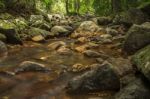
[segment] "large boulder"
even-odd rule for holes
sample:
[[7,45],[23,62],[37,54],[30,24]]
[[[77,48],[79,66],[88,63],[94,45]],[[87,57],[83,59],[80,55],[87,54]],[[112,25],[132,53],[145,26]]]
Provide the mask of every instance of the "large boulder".
[[142,72],[149,81],[150,81],[150,45],[148,45],[148,46],[142,49],[135,54],[133,58],[133,63],[137,66],[138,70]]
[[150,97],[150,91],[148,87],[143,83],[144,82],[139,79],[135,79],[137,80],[133,81],[128,85],[124,88],[120,90],[120,92],[116,94],[114,98],[112,99],[149,99]]
[[7,38],[7,42],[9,43],[16,44],[22,44],[22,42],[19,36],[16,25],[14,23],[7,20],[0,20],[0,24],[1,22],[0,27],[0,33],[4,34]]
[[83,74],[74,78],[70,81],[69,82],[67,87],[67,91],[70,93],[81,93],[95,91],[111,91],[118,90],[120,87],[120,81],[118,76],[114,70],[113,71],[113,67],[112,65],[108,63],[103,63],[105,64],[99,65],[94,69]]
[[116,16],[113,21],[114,24],[123,24],[127,26],[131,26],[133,24],[141,24],[147,21],[148,21],[148,15],[142,12],[140,9],[133,8],[131,9],[127,10],[129,11],[124,12],[119,15],[116,15]]
[[130,54],[132,54],[136,52],[138,50],[149,44],[150,44],[150,24],[146,23],[147,24],[139,25],[134,25],[130,28],[128,32],[124,43],[123,50]]
[[95,32],[99,30],[99,26],[95,23],[92,21],[84,21],[84,23],[83,21],[79,27],[78,27],[77,31],[82,31]]

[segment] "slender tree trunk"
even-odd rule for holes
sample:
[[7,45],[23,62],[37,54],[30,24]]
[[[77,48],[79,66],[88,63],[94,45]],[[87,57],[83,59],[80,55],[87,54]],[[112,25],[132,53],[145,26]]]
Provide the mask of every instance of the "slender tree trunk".
[[69,14],[69,0],[65,0],[66,8],[66,13]]

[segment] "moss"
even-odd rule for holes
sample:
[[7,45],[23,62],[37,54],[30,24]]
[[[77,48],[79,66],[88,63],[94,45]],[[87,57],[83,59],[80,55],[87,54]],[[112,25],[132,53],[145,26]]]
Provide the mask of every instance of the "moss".
[[148,46],[140,50],[134,55],[133,60],[134,63],[143,74],[150,80],[150,45],[148,45]]

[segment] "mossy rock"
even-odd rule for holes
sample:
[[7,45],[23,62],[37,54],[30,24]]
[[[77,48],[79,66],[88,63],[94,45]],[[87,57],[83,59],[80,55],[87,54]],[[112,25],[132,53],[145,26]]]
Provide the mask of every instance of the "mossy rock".
[[5,35],[0,33],[0,41],[1,41],[5,42],[7,38]]
[[133,54],[140,49],[148,45],[149,43],[150,45],[150,27],[149,23],[145,23],[141,25],[133,25],[129,30],[127,33],[125,41],[123,46],[123,50],[129,54]]
[[137,66],[138,70],[142,72],[149,81],[150,81],[150,45],[148,45],[148,46],[138,51],[133,57],[133,63]]

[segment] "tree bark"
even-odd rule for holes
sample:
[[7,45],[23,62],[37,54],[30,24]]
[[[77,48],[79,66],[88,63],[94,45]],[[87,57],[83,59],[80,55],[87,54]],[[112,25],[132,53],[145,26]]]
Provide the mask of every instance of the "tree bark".
[[122,10],[121,5],[121,0],[114,0],[110,1],[112,2],[112,9],[114,13],[118,13]]

